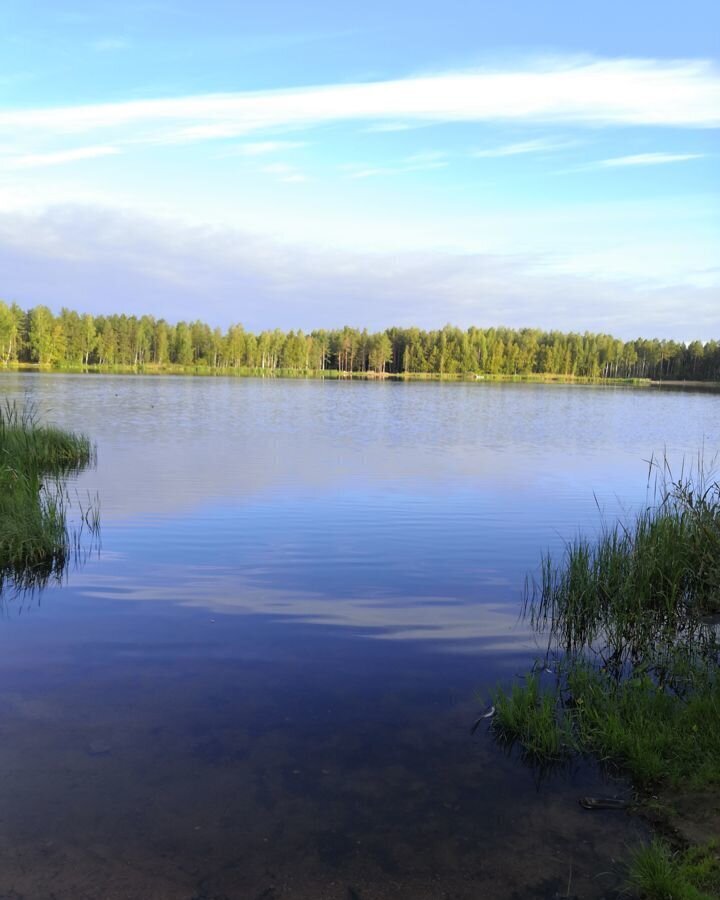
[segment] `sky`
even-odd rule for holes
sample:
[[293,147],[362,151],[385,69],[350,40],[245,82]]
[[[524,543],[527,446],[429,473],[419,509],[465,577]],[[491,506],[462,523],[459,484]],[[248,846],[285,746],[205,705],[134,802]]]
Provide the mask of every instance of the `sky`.
[[60,0],[3,0],[0,10],[0,298],[27,307],[40,303],[94,313],[125,312],[263,329],[461,325],[526,327],[707,340],[720,335],[720,5],[709,0],[623,0],[463,0],[346,3],[332,0],[64,2]]

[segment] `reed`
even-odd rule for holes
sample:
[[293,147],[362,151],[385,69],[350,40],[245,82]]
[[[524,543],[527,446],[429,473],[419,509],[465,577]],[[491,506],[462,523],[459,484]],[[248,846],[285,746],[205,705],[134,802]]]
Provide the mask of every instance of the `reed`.
[[548,634],[551,643],[568,654],[584,648],[597,648],[605,654],[604,664],[620,670],[634,654],[664,642],[674,645],[680,640],[691,643],[701,638],[702,617],[720,611],[720,483],[706,478],[701,472],[694,480],[691,475],[662,485],[657,501],[637,515],[632,523],[618,523],[604,529],[595,543],[581,537],[567,546],[561,565],[556,566],[550,556],[543,557],[540,580],[526,587],[525,610],[535,628]]

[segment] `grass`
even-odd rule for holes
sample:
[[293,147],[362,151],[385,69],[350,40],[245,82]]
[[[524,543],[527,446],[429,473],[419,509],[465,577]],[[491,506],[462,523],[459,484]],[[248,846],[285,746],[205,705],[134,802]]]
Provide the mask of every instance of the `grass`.
[[683,853],[673,853],[669,847],[661,841],[655,840],[648,845],[638,848],[632,853],[628,869],[628,887],[637,895],[648,900],[711,900],[720,896],[720,860],[717,853],[717,844],[691,848]]
[[[8,580],[20,588],[42,586],[50,577],[60,577],[79,541],[79,531],[70,529],[66,523],[70,500],[65,484],[65,479],[93,462],[95,450],[86,436],[39,424],[35,410],[31,406],[21,410],[7,401],[0,409],[0,591]],[[99,527],[97,504],[89,503],[87,509],[81,509],[81,528],[88,527],[95,535]]]

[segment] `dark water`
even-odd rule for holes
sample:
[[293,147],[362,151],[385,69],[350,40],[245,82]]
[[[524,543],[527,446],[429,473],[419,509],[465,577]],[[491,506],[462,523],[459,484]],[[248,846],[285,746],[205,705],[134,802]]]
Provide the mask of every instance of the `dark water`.
[[493,685],[526,670],[540,650],[517,617],[523,582],[546,550],[636,505],[645,500],[648,456],[665,450],[673,460],[720,448],[720,396],[710,393],[535,385],[398,384],[5,374],[0,379],[0,397],[35,400],[45,417],[97,439],[99,463],[71,488],[83,497],[98,490],[102,507],[102,549],[69,574],[67,583],[31,597],[6,597],[0,629],[0,898],[222,900],[226,898],[324,900],[611,897],[621,883],[620,861],[643,828],[624,813],[582,811],[576,800],[583,794],[625,791],[586,764],[542,776],[496,747],[486,730],[468,734]]

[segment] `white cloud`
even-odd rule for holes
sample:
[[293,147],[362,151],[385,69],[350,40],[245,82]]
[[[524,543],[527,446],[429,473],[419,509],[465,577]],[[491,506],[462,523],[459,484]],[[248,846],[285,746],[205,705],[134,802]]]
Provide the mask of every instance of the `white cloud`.
[[432,162],[402,165],[395,167],[372,167],[358,168],[350,172],[350,177],[354,179],[362,179],[374,177],[389,177],[411,172],[436,170],[447,167],[447,162],[436,161],[438,162]]
[[549,152],[566,148],[572,146],[576,146],[577,141],[559,141],[548,139],[535,139],[522,142],[508,144],[491,148],[474,150],[470,155],[476,158],[496,158],[535,153]]
[[62,165],[94,158],[117,155],[121,152],[117,147],[106,145],[99,146],[81,147],[62,151],[43,153],[23,154],[0,156],[0,168],[21,169]]
[[395,163],[385,166],[378,166],[366,163],[347,163],[339,165],[338,169],[347,173],[354,179],[360,179],[398,175],[410,172],[434,170],[447,167],[447,154],[439,151],[427,151],[412,154]]
[[413,77],[391,81],[332,85],[242,93],[205,95],[41,109],[0,109],[0,130],[63,133],[83,133],[111,129],[129,132],[135,139],[192,141],[246,134],[281,127],[308,127],[338,121],[365,120],[388,126],[399,121],[406,123],[505,121],[569,122],[599,126],[617,125],[699,127],[720,127],[720,73],[710,62],[618,59],[610,60],[558,60],[505,70],[484,69]]
[[249,142],[238,145],[228,149],[223,155],[234,155],[252,157],[267,155],[302,148],[307,146],[307,142],[301,141],[265,141],[261,142]]
[[261,168],[264,173],[268,174],[287,175],[294,171],[292,166],[285,163],[279,162],[266,165]]
[[260,171],[265,174],[277,176],[283,183],[299,183],[309,181],[308,176],[301,172],[295,167],[283,162],[278,162],[265,165],[260,168]]
[[145,131],[138,131],[136,136],[131,140],[135,143],[166,144],[186,144],[214,140],[219,140],[240,137],[247,133],[248,129],[242,124],[218,123],[220,124],[206,124],[190,125],[180,128],[174,126],[167,130],[151,132]]
[[350,172],[350,177],[354,179],[364,179],[368,178],[390,176],[398,173],[401,170],[388,167],[359,167]]
[[379,123],[375,123],[367,127],[365,130],[370,133],[382,133],[401,132],[410,130],[416,126],[407,123],[399,122],[381,122]]
[[441,151],[425,151],[412,154],[404,159],[404,163],[410,166],[432,164],[445,161],[447,154]]
[[594,163],[592,167],[609,168],[632,166],[636,166],[659,165],[692,160],[703,158],[705,154],[689,153],[680,154],[674,153],[653,152],[655,153],[645,153],[607,159]]

